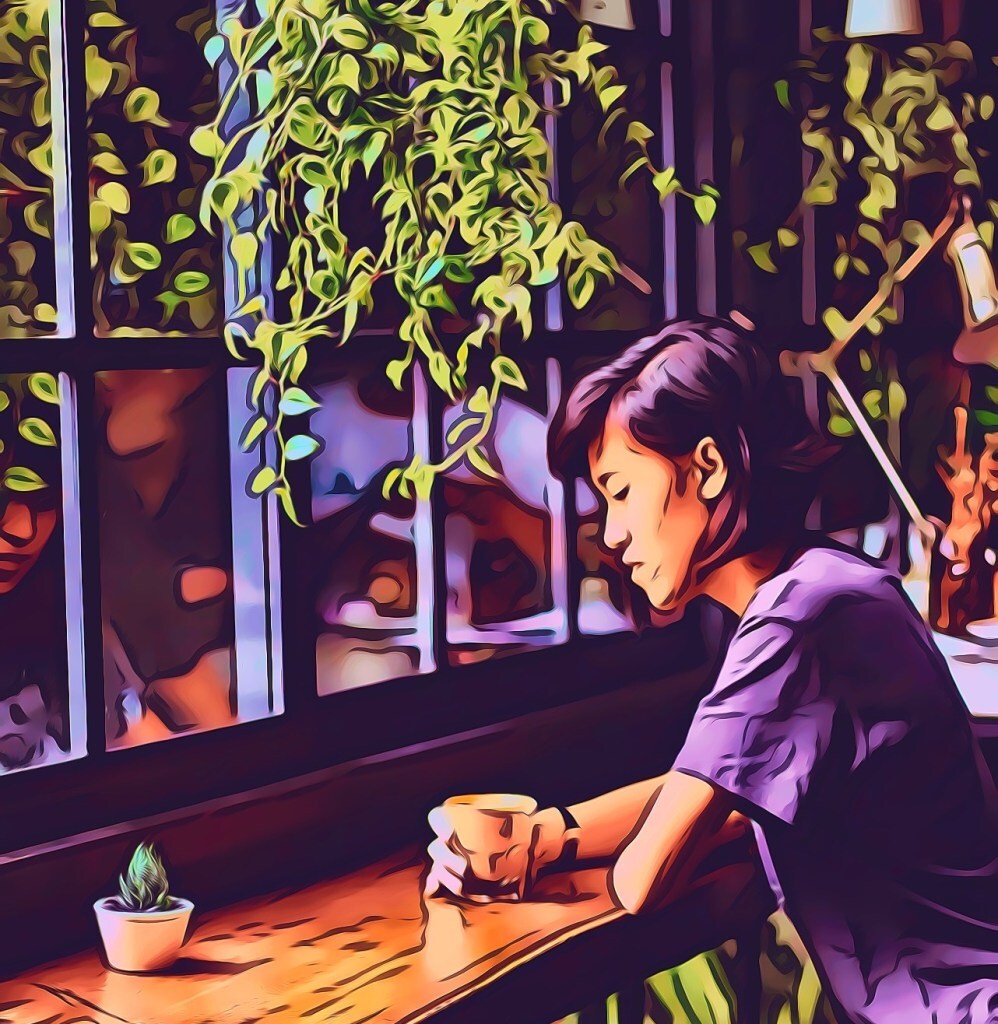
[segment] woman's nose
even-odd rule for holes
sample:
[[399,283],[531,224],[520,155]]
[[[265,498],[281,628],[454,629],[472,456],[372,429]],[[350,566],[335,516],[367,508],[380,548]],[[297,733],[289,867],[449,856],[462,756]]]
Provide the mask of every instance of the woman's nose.
[[35,537],[35,519],[28,505],[17,501],[10,501],[0,519],[0,535],[9,543],[21,546],[28,544]]
[[623,524],[612,513],[608,512],[606,517],[603,534],[604,544],[608,551],[613,551],[625,546],[629,542],[630,536]]

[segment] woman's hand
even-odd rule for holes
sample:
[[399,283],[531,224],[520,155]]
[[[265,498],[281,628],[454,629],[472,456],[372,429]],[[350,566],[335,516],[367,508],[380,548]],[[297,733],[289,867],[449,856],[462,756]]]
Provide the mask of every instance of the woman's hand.
[[469,814],[468,809],[439,806],[429,812],[428,821],[436,837],[429,845],[430,869],[424,889],[426,895],[433,896],[441,889],[455,896],[483,903],[495,898],[521,899],[533,883],[540,868],[558,859],[564,846],[565,824],[558,808],[549,808],[514,817],[509,827],[481,828],[475,816],[488,813],[481,811]]

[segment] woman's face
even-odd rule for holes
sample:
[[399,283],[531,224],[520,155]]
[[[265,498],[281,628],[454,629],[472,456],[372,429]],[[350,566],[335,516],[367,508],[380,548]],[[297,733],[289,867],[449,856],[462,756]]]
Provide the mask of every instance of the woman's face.
[[35,508],[28,502],[15,498],[6,499],[0,493],[0,596],[12,592],[35,564],[52,535],[57,521],[57,511],[53,508]]
[[697,482],[702,479],[691,458],[673,461],[643,446],[612,415],[608,418],[601,440],[589,448],[590,475],[606,502],[605,547],[619,554],[624,564],[630,567],[632,580],[645,592],[653,606],[666,612],[680,609],[690,598],[697,549],[708,527],[709,510],[699,493]]

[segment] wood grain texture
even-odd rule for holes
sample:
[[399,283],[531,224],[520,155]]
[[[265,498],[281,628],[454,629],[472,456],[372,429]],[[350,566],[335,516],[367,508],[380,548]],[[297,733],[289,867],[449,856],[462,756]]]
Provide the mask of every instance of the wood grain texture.
[[[411,849],[347,876],[246,901],[195,920],[181,959],[171,968],[154,975],[126,975],[107,970],[95,950],[46,965],[0,985],[0,1022],[15,1024],[113,1024],[241,1024],[300,1021],[346,1024],[411,1024],[454,1015],[470,996],[502,980],[503,999],[531,1000],[530,990],[518,993],[507,984],[523,964],[544,965],[544,956],[578,937],[628,917],[613,907],[607,891],[607,868],[599,867],[553,875],[541,881],[529,900],[519,904],[467,905],[421,895],[425,864],[421,850]],[[700,913],[720,922],[725,908],[742,894],[752,869],[746,866],[694,894]],[[467,1001],[471,1021],[487,1017],[481,999]],[[685,920],[692,918],[690,905],[680,911]]]

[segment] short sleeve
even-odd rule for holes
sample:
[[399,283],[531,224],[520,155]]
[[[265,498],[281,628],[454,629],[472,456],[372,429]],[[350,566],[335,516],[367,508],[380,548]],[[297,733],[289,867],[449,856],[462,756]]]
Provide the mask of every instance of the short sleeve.
[[672,768],[724,788],[740,800],[792,825],[796,819],[832,741],[835,699],[824,689],[820,661],[806,626],[800,622],[764,616],[742,622],[725,656],[714,688],[700,703],[684,744]]

